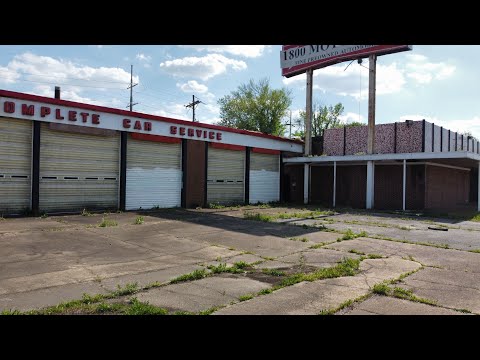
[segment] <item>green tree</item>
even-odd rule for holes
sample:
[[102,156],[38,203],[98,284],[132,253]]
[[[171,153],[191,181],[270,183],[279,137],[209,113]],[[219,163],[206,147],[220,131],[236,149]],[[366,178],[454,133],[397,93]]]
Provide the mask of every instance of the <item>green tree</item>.
[[[323,135],[322,134],[324,130],[332,128],[342,128],[345,126],[362,126],[367,124],[355,121],[347,124],[341,122],[339,118],[344,113],[344,106],[340,103],[335,104],[337,105],[322,106],[317,102],[312,105],[313,114],[312,115],[312,137]],[[294,123],[297,129],[293,136],[304,137],[304,127],[306,115],[305,111],[300,111],[299,117],[295,119]]]
[[[343,125],[340,121],[339,117],[343,114],[344,107],[340,102],[335,105],[326,106],[322,106],[317,102],[312,105],[312,137],[319,136],[322,134],[323,130],[331,128],[342,127]],[[306,116],[306,111],[300,111],[299,116],[295,121],[297,129],[295,136],[304,137],[304,127]]]
[[292,102],[290,90],[284,89],[272,89],[269,83],[269,79],[265,78],[256,82],[252,79],[246,84],[242,84],[234,91],[218,100],[220,107],[220,116],[222,120],[217,124],[234,128],[257,131],[278,136],[283,136],[285,130],[285,126],[281,121]]

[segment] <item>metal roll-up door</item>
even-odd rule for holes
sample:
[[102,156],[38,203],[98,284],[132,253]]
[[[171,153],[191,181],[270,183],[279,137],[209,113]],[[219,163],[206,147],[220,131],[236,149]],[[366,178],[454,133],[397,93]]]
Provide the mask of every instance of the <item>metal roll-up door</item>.
[[280,195],[280,156],[276,155],[257,153],[252,152],[250,159],[250,172],[249,189],[250,198],[249,200],[251,204],[272,202],[279,201]]
[[31,121],[0,118],[0,215],[5,214],[18,214],[27,211],[31,206],[31,162],[32,140],[32,128],[33,124]]
[[177,207],[181,206],[182,172],[181,163],[182,159],[181,148],[181,143],[167,143],[139,140],[129,138],[127,146],[127,168],[126,191],[126,210],[156,208]]
[[244,203],[244,180],[245,158],[245,151],[240,151],[221,149],[210,147],[208,151],[207,189],[207,203],[229,204]]
[[40,164],[40,193],[39,206],[41,211],[78,211],[84,209],[110,209],[118,207],[119,168],[120,137],[118,132],[108,132],[109,136],[96,135],[57,131],[50,129],[48,124],[42,124],[41,129]]

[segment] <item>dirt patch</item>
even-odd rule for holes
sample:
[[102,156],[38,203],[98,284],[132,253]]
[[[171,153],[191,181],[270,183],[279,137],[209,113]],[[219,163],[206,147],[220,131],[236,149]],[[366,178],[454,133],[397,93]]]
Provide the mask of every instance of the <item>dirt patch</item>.
[[248,271],[245,275],[251,279],[267,283],[275,286],[280,284],[285,277],[299,273],[310,273],[316,271],[318,268],[311,266],[293,265],[295,266],[283,268],[277,268],[274,270],[285,274],[283,275],[274,275],[267,273],[260,269],[256,269],[252,271]]

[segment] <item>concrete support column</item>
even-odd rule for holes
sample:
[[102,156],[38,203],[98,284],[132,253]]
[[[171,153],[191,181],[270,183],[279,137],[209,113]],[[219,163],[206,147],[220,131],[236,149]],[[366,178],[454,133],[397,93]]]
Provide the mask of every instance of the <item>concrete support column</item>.
[[406,209],[406,160],[403,160],[403,206],[402,208],[404,212]]
[[336,206],[336,161],[334,161],[333,174],[333,208],[337,207]]
[[310,171],[310,165],[308,164],[304,164],[304,204],[308,204],[309,202],[309,191],[310,175],[309,177]]
[[480,162],[479,160],[478,169],[478,184],[477,201],[477,211],[480,212]]
[[366,200],[366,209],[372,209],[374,205],[374,161],[368,161],[367,164],[367,179]]

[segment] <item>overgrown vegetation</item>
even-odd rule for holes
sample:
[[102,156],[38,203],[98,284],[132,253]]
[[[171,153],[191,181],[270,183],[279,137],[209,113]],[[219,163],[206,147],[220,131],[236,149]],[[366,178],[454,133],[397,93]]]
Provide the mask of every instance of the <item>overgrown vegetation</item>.
[[183,282],[196,280],[204,278],[208,275],[205,269],[198,269],[188,274],[185,274],[171,280],[170,283],[174,284]]
[[480,222],[480,213],[478,213],[471,218],[470,217],[470,221],[479,222]]
[[317,249],[322,247],[328,243],[326,243],[321,242],[316,244],[315,244],[309,247],[311,249]]
[[256,214],[246,212],[245,214],[244,212],[244,219],[251,220],[266,222],[272,222],[274,219],[274,217],[270,215],[261,214],[259,213],[254,213]]
[[358,259],[346,258],[339,263],[335,266],[328,268],[322,268],[315,271],[311,273],[301,273],[292,275],[282,280],[280,284],[281,287],[290,286],[303,281],[314,281],[323,279],[340,277],[347,276],[354,276],[359,269],[359,265],[363,258]]
[[240,302],[246,301],[251,299],[255,296],[252,294],[245,294],[247,295],[240,296],[239,299]]
[[117,226],[118,224],[115,220],[107,219],[104,217],[103,216],[102,221],[99,225],[99,227],[110,227]]
[[142,216],[137,216],[134,222],[134,225],[142,225],[144,222],[144,217]]
[[339,305],[338,307],[331,309],[325,309],[320,312],[319,315],[332,315],[345,308],[351,306],[355,303],[360,302],[362,302],[371,296],[371,294],[367,294],[356,298],[347,300]]
[[318,210],[298,212],[290,212],[292,213],[287,212],[274,214],[268,214],[254,213],[247,211],[244,212],[244,219],[260,221],[267,222],[272,222],[278,219],[312,219],[318,216],[327,215],[332,215],[336,213],[330,210],[322,210],[318,209]]
[[[374,285],[373,289],[373,293],[378,294],[384,296],[390,296],[398,298],[415,302],[422,303],[430,305],[436,305],[436,301],[424,298],[418,297],[410,290],[395,286],[393,289],[388,285],[388,282],[382,282]],[[389,282],[391,283],[399,282],[398,280],[394,281]],[[404,274],[404,277],[409,276]]]
[[81,213],[82,216],[86,216],[91,217],[89,216],[94,216],[93,214],[86,209],[84,208]]
[[480,249],[476,249],[472,250],[468,250],[471,252],[476,253],[480,253]]
[[357,233],[353,232],[351,229],[347,229],[347,230],[341,238],[337,239],[337,243],[338,242],[346,240],[351,240],[360,237],[366,237],[368,236],[366,232],[364,231]]

